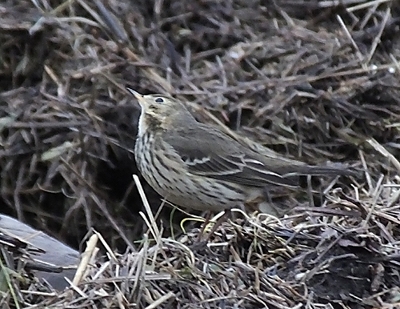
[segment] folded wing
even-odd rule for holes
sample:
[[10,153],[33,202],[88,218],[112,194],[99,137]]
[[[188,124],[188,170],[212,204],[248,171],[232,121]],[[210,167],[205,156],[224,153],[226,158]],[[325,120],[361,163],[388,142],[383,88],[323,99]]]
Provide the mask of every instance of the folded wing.
[[[189,172],[194,174],[249,186],[263,187],[271,184],[283,186],[296,187],[298,183],[298,175],[295,174],[279,173],[279,166],[270,166],[258,159],[256,154],[252,155],[250,150],[247,154],[240,144],[236,141],[216,130],[202,129],[197,127],[196,129],[186,129],[184,133],[178,129],[172,134],[167,135],[162,139],[173,147],[185,163]],[[276,159],[276,164],[280,161]]]

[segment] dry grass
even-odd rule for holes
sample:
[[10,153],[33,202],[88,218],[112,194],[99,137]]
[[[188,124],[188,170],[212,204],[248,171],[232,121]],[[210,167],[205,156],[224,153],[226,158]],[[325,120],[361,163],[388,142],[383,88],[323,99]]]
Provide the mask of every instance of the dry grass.
[[[10,1],[0,4],[0,159],[1,179],[0,204],[4,213],[9,213],[76,246],[88,230],[96,229],[112,249],[130,248],[125,254],[108,254],[103,261],[91,256],[81,277],[66,291],[56,293],[36,284],[28,286],[11,277],[4,299],[21,306],[82,307],[86,308],[105,307],[170,308],[319,308],[329,303],[331,308],[394,307],[398,299],[399,177],[399,150],[400,96],[399,71],[400,43],[398,39],[400,7],[396,1],[309,1],[271,1],[262,6],[256,1],[82,1]],[[171,237],[168,209],[161,216],[163,222],[142,219],[141,210],[148,216],[159,207],[159,197],[144,184],[151,208],[144,208],[130,175],[137,173],[132,154],[139,110],[125,91],[126,84],[143,93],[167,92],[187,102],[199,120],[214,123],[267,146],[278,154],[312,163],[322,163],[328,160],[345,162],[364,171],[364,179],[320,180],[314,190],[325,192],[323,197],[284,192],[280,202],[297,207],[298,211],[281,221],[261,216],[240,215],[236,222],[224,224],[212,239],[208,249],[190,250],[199,229],[189,227],[187,235]],[[8,257],[7,268],[21,271]]]

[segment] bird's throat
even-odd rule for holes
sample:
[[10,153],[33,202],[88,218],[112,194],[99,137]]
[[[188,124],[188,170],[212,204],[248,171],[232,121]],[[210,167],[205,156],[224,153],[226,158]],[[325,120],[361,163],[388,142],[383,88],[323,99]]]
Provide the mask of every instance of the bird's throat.
[[151,132],[155,132],[161,129],[161,123],[159,119],[150,114],[144,113],[142,113],[139,118],[138,133],[139,136],[143,136],[149,129]]

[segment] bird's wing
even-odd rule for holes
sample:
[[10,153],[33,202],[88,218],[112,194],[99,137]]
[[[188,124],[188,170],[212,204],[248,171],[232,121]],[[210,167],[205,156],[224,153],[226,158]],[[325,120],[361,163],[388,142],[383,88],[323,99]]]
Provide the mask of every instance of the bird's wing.
[[[222,133],[217,130],[206,128],[201,126],[195,128],[175,129],[174,132],[168,132],[163,136],[163,140],[169,144],[177,153],[182,159],[190,173],[194,174],[249,186],[263,187],[269,184],[281,185],[285,186],[296,187],[298,183],[298,177],[295,175],[282,175],[276,172],[278,166],[266,166],[266,164],[258,159],[256,155],[252,156],[251,151],[247,152],[238,142]],[[277,159],[274,163],[278,163]]]

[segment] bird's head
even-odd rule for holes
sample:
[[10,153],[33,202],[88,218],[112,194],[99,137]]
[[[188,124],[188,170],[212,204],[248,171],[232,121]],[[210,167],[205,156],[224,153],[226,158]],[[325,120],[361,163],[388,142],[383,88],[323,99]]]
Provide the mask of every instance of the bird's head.
[[143,95],[130,88],[126,88],[137,100],[141,107],[141,114],[139,122],[139,134],[144,133],[147,128],[151,126],[153,130],[161,130],[166,131],[173,126],[178,126],[183,123],[187,124],[195,120],[188,110],[186,108],[182,102],[171,97],[159,94],[147,95]]

